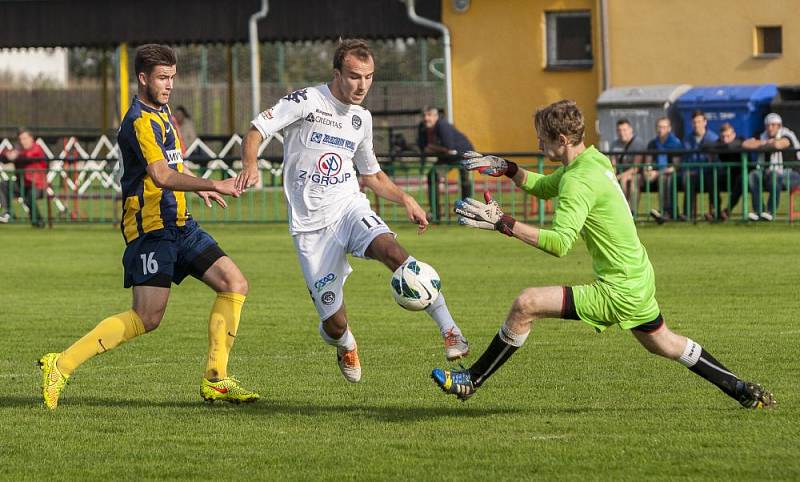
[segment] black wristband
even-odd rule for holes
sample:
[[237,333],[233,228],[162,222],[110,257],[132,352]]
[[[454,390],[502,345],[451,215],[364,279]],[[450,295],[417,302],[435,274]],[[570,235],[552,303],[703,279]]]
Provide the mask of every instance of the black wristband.
[[496,230],[508,236],[513,237],[513,228],[516,223],[515,218],[507,214],[503,214],[500,219],[495,224],[495,230]]
[[505,172],[505,176],[506,176],[513,179],[513,178],[516,174],[518,171],[518,166],[515,162],[506,160],[507,164],[507,167]]

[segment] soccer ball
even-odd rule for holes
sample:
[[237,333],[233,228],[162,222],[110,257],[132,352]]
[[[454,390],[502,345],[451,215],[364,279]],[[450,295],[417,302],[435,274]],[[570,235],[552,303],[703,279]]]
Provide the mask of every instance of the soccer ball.
[[414,260],[400,266],[393,274],[391,280],[391,290],[395,300],[402,307],[411,311],[418,311],[423,310],[432,304],[438,297],[441,287],[441,281],[436,271],[429,264]]

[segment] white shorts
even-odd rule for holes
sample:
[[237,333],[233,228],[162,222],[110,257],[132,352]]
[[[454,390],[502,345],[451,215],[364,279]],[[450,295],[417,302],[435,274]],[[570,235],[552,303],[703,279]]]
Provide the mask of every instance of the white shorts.
[[367,199],[359,199],[352,203],[344,216],[330,226],[314,231],[295,234],[293,238],[297,254],[308,289],[321,320],[329,318],[339,310],[343,302],[343,288],[346,278],[353,271],[347,259],[348,253],[361,258],[367,258],[365,252],[373,240],[378,236],[385,233],[394,234],[384,222],[371,208]]

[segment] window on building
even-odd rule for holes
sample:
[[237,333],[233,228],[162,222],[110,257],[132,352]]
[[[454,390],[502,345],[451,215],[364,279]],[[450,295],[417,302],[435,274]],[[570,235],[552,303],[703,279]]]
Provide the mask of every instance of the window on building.
[[759,57],[772,57],[782,55],[782,26],[757,26],[755,34],[755,45],[754,54]]
[[558,69],[584,69],[593,67],[591,19],[591,11],[568,11],[546,12],[546,34],[547,56],[547,68]]

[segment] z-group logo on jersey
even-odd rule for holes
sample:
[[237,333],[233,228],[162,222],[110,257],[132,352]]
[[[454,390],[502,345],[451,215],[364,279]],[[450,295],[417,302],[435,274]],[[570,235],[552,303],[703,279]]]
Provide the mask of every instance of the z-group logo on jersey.
[[[352,174],[348,171],[340,175],[343,165],[342,157],[335,153],[329,152],[322,155],[318,160],[316,164],[316,171],[310,175],[311,181],[322,185],[334,185],[347,182],[351,178]],[[304,182],[307,178],[307,172],[302,169],[299,173],[299,180]]]
[[325,153],[317,160],[317,170],[324,176],[328,176],[332,177],[338,175],[342,166],[342,159],[338,154],[332,153]]
[[313,113],[309,113],[306,117],[305,120],[312,123],[316,122],[317,123],[327,126],[331,126],[341,130],[342,124],[329,118],[318,115],[315,116]]
[[353,128],[357,130],[361,128],[362,122],[361,118],[357,115],[353,115],[352,120],[352,124]]
[[323,144],[330,146],[336,147],[340,147],[351,151],[355,151],[355,142],[342,138],[314,131],[311,136],[311,142]]

